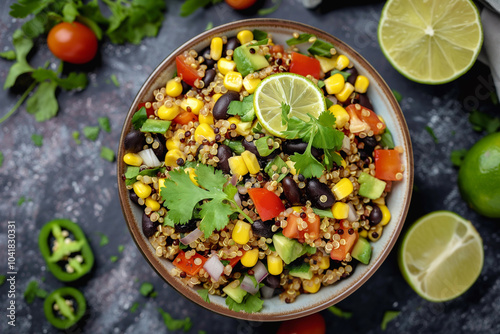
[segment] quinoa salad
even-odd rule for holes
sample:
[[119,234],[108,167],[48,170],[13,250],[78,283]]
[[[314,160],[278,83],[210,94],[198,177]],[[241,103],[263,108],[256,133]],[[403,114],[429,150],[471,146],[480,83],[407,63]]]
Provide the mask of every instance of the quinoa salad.
[[392,217],[385,201],[394,183],[403,179],[404,167],[401,161],[402,148],[395,145],[383,119],[376,113],[366,93],[369,88],[369,79],[357,70],[347,56],[338,53],[335,46],[312,35],[295,33],[282,45],[273,43],[272,35],[260,30],[241,30],[234,36],[215,36],[204,50],[186,50],[176,57],[176,73],[162,87],[154,91],[154,100],[141,103],[131,119],[132,127],[124,141],[125,152],[122,158],[127,166],[122,177],[129,192],[130,200],[142,208],[142,231],[153,247],[157,256],[173,262],[170,274],[196,290],[204,302],[210,302],[210,295],[222,296],[230,310],[257,313],[264,307],[263,299],[278,298],[285,303],[292,303],[302,294],[316,294],[323,287],[348,278],[357,266],[370,264],[373,243],[378,241]]

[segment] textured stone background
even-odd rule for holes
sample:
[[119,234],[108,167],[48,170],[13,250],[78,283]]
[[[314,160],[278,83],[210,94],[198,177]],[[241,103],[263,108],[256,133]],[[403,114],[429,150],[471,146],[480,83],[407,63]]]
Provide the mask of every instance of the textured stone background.
[[[100,146],[105,145],[116,150],[121,129],[128,106],[149,74],[168,54],[185,41],[204,30],[209,21],[216,25],[253,16],[236,12],[222,4],[181,19],[178,14],[182,0],[169,1],[165,22],[157,38],[147,39],[139,46],[131,45],[118,46],[103,42],[97,60],[84,68],[89,74],[89,87],[81,93],[61,92],[59,99],[61,109],[57,117],[40,124],[23,107],[0,127],[0,151],[4,152],[5,160],[0,170],[0,274],[6,273],[7,251],[6,222],[15,219],[17,228],[17,320],[15,329],[8,326],[5,311],[7,304],[7,283],[0,287],[0,333],[53,333],[57,332],[44,318],[40,299],[29,305],[22,299],[22,293],[30,280],[45,278],[40,287],[51,291],[64,285],[48,272],[38,251],[37,238],[40,227],[46,222],[57,217],[65,217],[77,222],[86,233],[96,256],[96,265],[88,279],[75,285],[85,294],[91,312],[77,331],[83,333],[137,333],[168,332],[156,308],[161,307],[176,318],[190,317],[195,320],[191,334],[203,329],[208,333],[273,333],[279,324],[252,323],[228,318],[207,311],[184,298],[157,276],[138,251],[126,227],[119,204],[116,181],[116,165],[100,158]],[[452,210],[472,221],[484,240],[485,262],[481,276],[471,289],[461,297],[446,303],[430,303],[418,297],[403,279],[397,266],[395,249],[372,278],[361,288],[337,306],[354,313],[354,317],[348,320],[338,318],[323,310],[329,332],[379,333],[383,313],[388,310],[401,310],[400,316],[388,325],[387,333],[500,333],[500,285],[498,221],[481,217],[467,207],[460,197],[457,186],[457,169],[452,166],[449,157],[453,149],[468,148],[485,133],[475,133],[468,121],[468,113],[473,107],[498,114],[499,108],[490,103],[487,92],[491,85],[491,75],[486,67],[478,63],[463,77],[450,84],[438,86],[426,86],[409,81],[395,71],[382,54],[377,41],[376,30],[383,5],[382,1],[352,1],[337,5],[332,0],[320,10],[305,10],[299,0],[285,0],[270,17],[284,18],[311,24],[344,40],[368,60],[390,85],[403,95],[402,107],[411,132],[415,161],[415,189],[406,228],[418,217],[435,210]],[[13,0],[0,2],[0,51],[11,49],[12,32],[22,24],[8,16],[9,7]],[[102,132],[94,143],[82,137],[82,145],[76,145],[70,134],[88,125],[96,125],[99,116],[109,116],[113,130],[110,134]],[[18,92],[1,90],[0,94],[1,108],[0,115],[5,114],[19,98]],[[38,66],[50,59],[54,68],[57,62],[44,45],[38,45],[32,64]],[[145,281],[153,283],[159,295],[155,298],[146,298],[139,294],[139,285]],[[0,83],[4,81],[11,62],[0,60]],[[44,135],[43,147],[34,147],[30,136],[35,133]],[[109,237],[109,245],[100,247],[100,232]],[[426,130],[426,126],[433,128],[439,141],[435,143]],[[117,76],[121,88],[115,87],[110,80],[112,73]],[[134,314],[127,310],[136,302],[141,305]],[[23,195],[28,200],[21,205],[16,204]],[[109,261],[112,255],[119,256],[116,263]],[[118,245],[125,245],[123,253],[118,252]],[[268,0],[263,5],[271,6],[272,2]]]

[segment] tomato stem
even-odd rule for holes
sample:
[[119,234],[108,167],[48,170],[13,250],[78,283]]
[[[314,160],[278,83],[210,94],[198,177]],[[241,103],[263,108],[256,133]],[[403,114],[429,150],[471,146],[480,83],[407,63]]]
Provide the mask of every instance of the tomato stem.
[[28,96],[31,91],[35,88],[38,82],[33,82],[27,89],[11,110],[5,115],[1,118],[0,119],[0,123],[4,122],[5,121],[21,106],[24,101]]

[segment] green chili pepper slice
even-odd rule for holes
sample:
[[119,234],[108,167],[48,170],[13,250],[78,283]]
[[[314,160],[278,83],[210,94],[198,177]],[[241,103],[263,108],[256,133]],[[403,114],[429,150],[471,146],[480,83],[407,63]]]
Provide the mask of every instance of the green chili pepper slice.
[[[86,299],[80,291],[71,287],[63,287],[52,292],[44,301],[44,312],[47,319],[54,327],[61,329],[68,329],[79,321],[86,312]],[[72,304],[67,302],[72,300]]]
[[68,282],[76,280],[90,271],[94,262],[94,255],[83,232],[78,225],[67,219],[56,219],[49,222],[42,227],[39,236],[39,247],[42,255],[49,269],[56,278],[64,282]]

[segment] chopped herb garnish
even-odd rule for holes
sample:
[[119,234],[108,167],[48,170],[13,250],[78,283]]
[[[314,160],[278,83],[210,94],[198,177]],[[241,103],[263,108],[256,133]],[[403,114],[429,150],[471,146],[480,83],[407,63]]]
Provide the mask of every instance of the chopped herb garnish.
[[118,257],[113,255],[113,256],[110,257],[110,261],[114,263],[115,262],[118,260]]
[[460,149],[456,150],[453,150],[451,153],[450,159],[454,166],[455,166],[459,167],[462,163],[468,150],[466,149]]
[[38,282],[34,280],[33,280],[28,283],[28,284],[24,293],[24,298],[28,304],[31,304],[34,300],[35,298],[39,298],[44,299],[48,295],[47,291],[43,290],[44,289],[39,288]]
[[403,98],[402,94],[397,91],[393,89],[392,92],[397,102],[399,103],[401,102]]
[[180,12],[180,16],[185,17],[190,15],[194,13],[197,9],[205,7],[210,4],[216,4],[220,2],[222,2],[222,0],[186,0],[181,7]]
[[0,275],[0,286],[1,286],[5,283],[6,279],[6,275]]
[[272,1],[274,4],[274,6],[268,8],[264,8],[260,9],[257,13],[259,16],[263,16],[268,15],[276,11],[279,7],[281,3],[281,0],[272,0]]
[[286,43],[290,46],[296,45],[308,42],[310,38],[314,36],[315,35],[304,33],[302,34],[300,34],[298,38],[292,38],[287,40]]
[[324,81],[322,80],[318,80],[317,86],[320,88],[323,88],[325,85]]
[[18,201],[17,204],[17,206],[21,206],[26,200],[25,196],[21,196]]
[[383,319],[381,324],[381,328],[382,330],[386,330],[387,326],[388,323],[397,317],[400,313],[400,311],[386,311],[384,314]]
[[192,327],[192,323],[189,317],[187,317],[183,319],[174,319],[171,315],[160,308],[158,309],[168,330],[170,331],[183,330],[184,332],[188,332],[191,328]]
[[386,147],[389,149],[394,149],[395,146],[392,135],[389,129],[387,128],[386,128],[384,133],[381,135],[381,139],[380,144],[382,147]]
[[204,301],[210,303],[209,294],[208,289],[200,289],[196,290],[197,292],[201,297]]
[[80,136],[80,132],[78,131],[73,131],[72,136],[76,144],[79,145],[81,144]]
[[262,133],[262,126],[258,121],[255,126],[252,130],[254,133]]
[[108,117],[99,117],[98,120],[99,126],[100,124],[101,129],[109,133],[111,132],[111,128],[110,121]]
[[115,154],[113,150],[107,147],[103,146],[101,149],[101,151],[100,156],[104,159],[110,162],[113,162],[115,159]]
[[119,245],[118,248],[119,253],[122,253],[124,250],[124,246],[123,245]]
[[308,52],[314,55],[330,58],[332,57],[332,55],[331,50],[334,49],[334,45],[330,43],[317,39],[316,39],[311,46],[311,47],[308,48]]
[[86,138],[92,141],[95,141],[98,137],[100,130],[99,126],[85,126],[83,129],[83,133]]
[[4,156],[3,152],[0,151],[0,167],[2,167],[4,160]]
[[435,134],[433,130],[430,126],[426,126],[425,129],[431,136],[435,143],[437,144],[439,142],[438,139]]
[[135,129],[138,130],[142,127],[143,124],[148,118],[147,114],[146,109],[145,107],[142,107],[133,115],[132,119],[132,123]]
[[101,247],[107,245],[109,243],[109,239],[105,234],[101,233],[99,233],[100,237],[100,245]]
[[116,75],[114,74],[113,73],[110,77],[111,81],[115,86],[119,88],[120,86],[120,84],[118,80]]
[[266,32],[256,29],[255,29],[252,31],[254,40],[258,41],[262,40],[267,39],[268,34]]
[[338,73],[342,75],[343,76],[345,81],[347,81],[348,77],[352,74],[351,73],[343,71],[341,71],[336,69],[331,71],[331,76],[333,76],[333,75]]
[[259,312],[263,306],[263,302],[260,297],[260,292],[258,292],[254,295],[250,294],[245,295],[244,299],[243,299],[242,303],[238,303],[228,296],[225,302],[229,309],[238,312],[243,311],[247,313],[252,313]]
[[205,31],[212,29],[214,27],[213,22],[209,21],[207,24],[207,25],[205,29]]
[[39,134],[32,134],[31,138],[34,145],[38,147],[41,147],[43,144],[43,136]]
[[133,313],[136,312],[136,311],[140,305],[138,302],[134,302],[132,306],[130,307],[129,312]]
[[228,108],[227,113],[231,115],[239,115],[242,122],[248,122],[252,121],[255,117],[255,113],[253,103],[253,94],[247,96],[241,101],[231,101]]
[[150,296],[153,291],[154,291],[154,287],[151,283],[147,282],[143,282],[145,283],[142,283],[139,290],[142,295],[146,297]]
[[223,265],[226,266],[231,263],[230,262],[229,260],[228,260],[220,260]]
[[316,208],[313,208],[314,213],[315,213],[321,217],[325,217],[334,219],[334,218],[333,214],[331,210],[324,210]]
[[327,309],[336,316],[341,318],[350,319],[353,315],[353,313],[351,312],[344,311],[339,308],[335,306],[332,306]]
[[488,133],[492,133],[497,131],[500,127],[500,118],[491,116],[485,113],[481,112],[477,110],[473,110],[469,116],[469,121],[473,126],[474,131],[485,131]]

